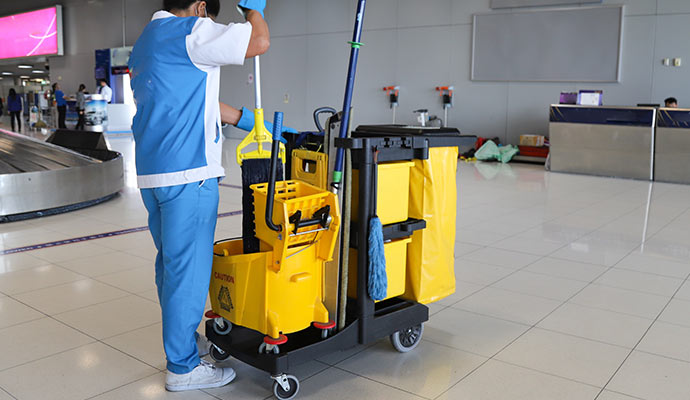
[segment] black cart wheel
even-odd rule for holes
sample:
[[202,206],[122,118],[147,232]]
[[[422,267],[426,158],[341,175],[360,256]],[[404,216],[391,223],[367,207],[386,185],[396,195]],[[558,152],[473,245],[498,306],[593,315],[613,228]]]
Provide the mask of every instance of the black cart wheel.
[[230,353],[228,352],[223,351],[216,346],[215,345],[211,345],[210,352],[210,357],[216,362],[222,362],[226,360],[230,357]]
[[333,329],[323,329],[321,332],[321,338],[325,340],[326,339],[330,336],[332,335]]
[[260,354],[268,354],[272,353],[276,355],[280,353],[279,346],[274,344],[270,350],[268,346],[265,342],[262,342],[259,347],[258,352]]
[[222,318],[217,318],[214,322],[213,327],[214,331],[219,335],[227,335],[232,329],[232,323],[221,317]]
[[394,348],[401,353],[405,353],[410,351],[417,347],[421,341],[424,329],[423,323],[396,332],[390,335],[390,340]]
[[287,382],[286,382],[289,387],[287,390],[283,388],[283,386],[276,381],[273,385],[273,392],[275,397],[280,400],[289,400],[295,398],[299,391],[299,382],[296,377],[291,375],[287,375],[286,378]]

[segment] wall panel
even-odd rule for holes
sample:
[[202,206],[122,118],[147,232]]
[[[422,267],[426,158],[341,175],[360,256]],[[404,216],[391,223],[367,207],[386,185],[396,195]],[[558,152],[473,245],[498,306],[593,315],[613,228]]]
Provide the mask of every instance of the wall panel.
[[[354,99],[354,123],[385,123],[390,121],[391,113],[381,87],[390,83],[402,86],[399,122],[414,122],[413,109],[424,107],[439,115],[443,113],[434,86],[442,83],[453,84],[456,89],[455,107],[449,112],[449,123],[466,132],[486,136],[499,136],[502,140],[515,143],[520,133],[547,133],[547,106],[557,100],[559,91],[585,88],[602,88],[606,104],[629,105],[642,102],[659,102],[669,95],[677,96],[682,106],[690,106],[690,73],[686,65],[690,65],[690,24],[685,23],[688,15],[669,15],[690,12],[690,2],[683,0],[604,0],[604,4],[625,4],[621,82],[607,84],[475,82],[470,80],[472,29],[472,14],[491,11],[489,0],[369,0]],[[269,2],[266,14],[273,37],[271,50],[263,59],[264,100],[267,118],[277,109],[285,111],[288,124],[300,129],[313,129],[311,114],[315,107],[325,105],[341,108],[349,50],[348,45],[354,18],[355,0],[275,0]],[[60,75],[65,91],[72,92],[82,81],[93,91],[93,50],[100,48],[121,46],[122,42],[122,0],[65,0],[66,56],[51,59],[51,76],[56,80]],[[244,66],[227,66],[222,69],[221,99],[231,105],[252,107],[254,101],[253,90],[247,79],[252,70],[252,61],[248,60]],[[126,0],[126,43],[132,45],[153,13],[160,6],[161,0]],[[55,0],[24,0],[20,2],[0,1],[0,14],[29,10],[52,4]],[[242,20],[232,4],[223,0],[219,22]],[[681,68],[662,67],[661,57],[683,57],[684,64]],[[285,93],[289,94],[289,103],[284,103]],[[233,132],[239,137],[245,132]]]

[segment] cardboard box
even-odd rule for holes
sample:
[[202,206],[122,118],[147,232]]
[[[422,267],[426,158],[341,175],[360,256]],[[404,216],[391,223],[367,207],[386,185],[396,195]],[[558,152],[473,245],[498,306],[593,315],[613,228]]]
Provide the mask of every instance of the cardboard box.
[[527,146],[540,147],[544,145],[545,137],[540,135],[520,135],[519,145],[523,146]]

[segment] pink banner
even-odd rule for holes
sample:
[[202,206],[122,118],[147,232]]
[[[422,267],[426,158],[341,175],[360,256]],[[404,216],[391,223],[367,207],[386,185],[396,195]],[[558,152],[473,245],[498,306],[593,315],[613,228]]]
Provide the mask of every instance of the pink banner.
[[14,15],[6,17],[0,18],[0,59],[45,55],[58,54],[57,9],[51,8]]

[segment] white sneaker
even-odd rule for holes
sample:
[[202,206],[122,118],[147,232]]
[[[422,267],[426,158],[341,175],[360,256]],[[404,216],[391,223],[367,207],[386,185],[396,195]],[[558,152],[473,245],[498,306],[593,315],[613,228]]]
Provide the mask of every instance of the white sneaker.
[[198,355],[200,358],[205,356],[209,354],[211,345],[207,338],[203,335],[197,333],[196,338],[196,342],[198,350]]
[[205,360],[201,360],[201,363],[190,372],[185,374],[175,374],[168,370],[166,378],[166,389],[173,392],[191,390],[214,388],[223,386],[231,382],[236,376],[235,371],[231,368],[218,368]]

